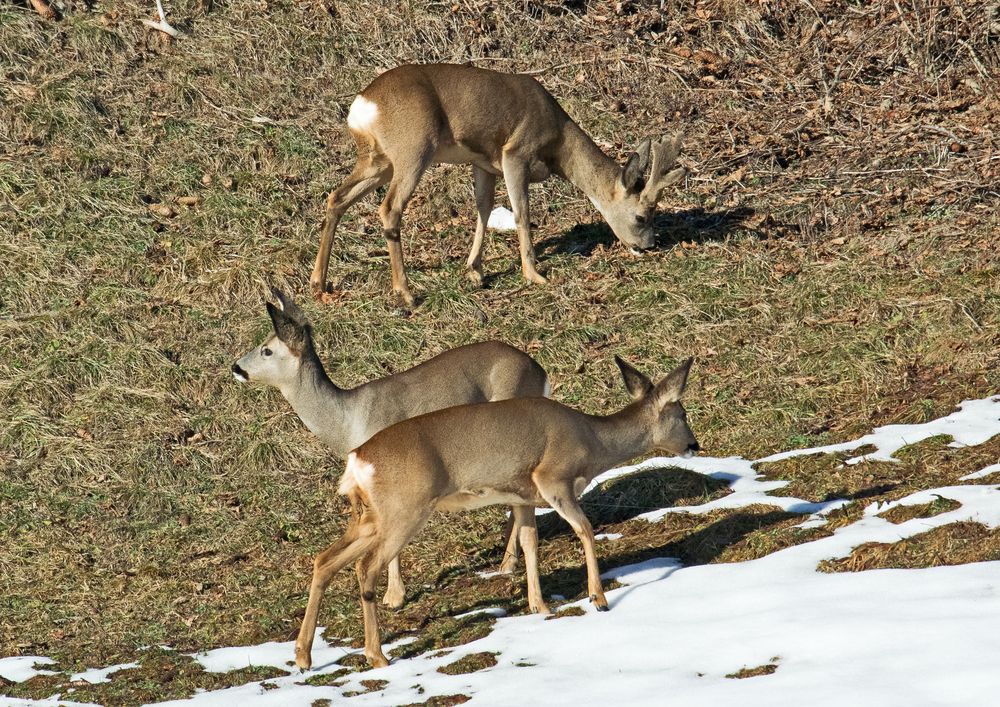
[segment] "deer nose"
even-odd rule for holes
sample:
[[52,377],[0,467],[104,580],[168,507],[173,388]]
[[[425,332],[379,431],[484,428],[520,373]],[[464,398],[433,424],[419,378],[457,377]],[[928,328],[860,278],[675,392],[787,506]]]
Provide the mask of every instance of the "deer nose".
[[234,363],[232,367],[232,371],[235,377],[238,381],[245,382],[249,382],[249,376],[246,371],[239,366],[238,363]]
[[696,441],[688,445],[688,451],[694,453],[701,451],[700,444]]

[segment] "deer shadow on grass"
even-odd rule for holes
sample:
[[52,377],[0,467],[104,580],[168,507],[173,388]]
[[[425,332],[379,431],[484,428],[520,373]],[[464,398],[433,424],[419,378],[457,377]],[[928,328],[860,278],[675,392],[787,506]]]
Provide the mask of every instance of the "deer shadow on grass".
[[[722,240],[731,233],[743,227],[746,222],[756,212],[747,206],[727,210],[707,211],[699,206],[678,211],[659,213],[654,220],[656,243],[652,251],[668,250],[681,241],[693,241],[699,243]],[[536,251],[542,255],[567,254],[589,257],[598,246],[611,246],[619,242],[610,227],[602,220],[585,224],[578,224],[565,233],[542,240],[536,246]],[[750,232],[757,237],[762,237],[756,230]]]
[[[600,559],[600,565],[604,570],[636,564],[653,559],[666,557],[677,558],[684,567],[712,563],[728,548],[738,543],[751,533],[786,521],[793,518],[802,518],[801,514],[774,509],[765,510],[745,510],[734,513],[689,534],[679,534],[670,540],[659,545],[610,555]],[[581,562],[579,566],[560,568],[546,574],[541,578],[544,594],[557,593],[569,597],[586,596],[587,574],[580,550]]]
[[[630,520],[642,514],[679,505],[692,505],[702,503],[729,494],[731,478],[727,475],[705,475],[681,468],[671,467],[661,467],[642,470],[606,481],[580,498],[580,504],[591,523],[596,528]],[[554,511],[537,518],[538,535],[541,539],[573,534],[568,524]]]

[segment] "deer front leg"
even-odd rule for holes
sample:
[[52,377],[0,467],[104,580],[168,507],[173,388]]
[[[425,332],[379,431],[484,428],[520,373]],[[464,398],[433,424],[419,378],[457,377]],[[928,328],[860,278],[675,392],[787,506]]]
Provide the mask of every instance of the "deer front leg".
[[524,276],[528,281],[538,284],[546,284],[546,279],[537,272],[535,265],[535,252],[531,241],[530,228],[529,195],[529,171],[524,161],[505,153],[502,160],[503,174],[515,219],[519,242],[522,269]]
[[474,187],[477,210],[477,224],[473,244],[467,262],[467,277],[480,288],[483,284],[483,275],[481,265],[483,244],[489,218],[495,202],[495,195],[496,175],[486,171],[475,165],[473,167]]
[[584,548],[588,579],[588,593],[591,601],[599,611],[608,611],[608,603],[603,590],[597,560],[592,526],[576,500],[572,487],[559,484],[554,487],[548,487],[543,483],[535,481],[540,493],[555,511],[568,522],[580,540]]
[[545,602],[541,593],[537,561],[537,532],[535,523],[534,508],[530,506],[514,506],[513,513],[515,518],[514,526],[519,529],[520,542],[524,553],[529,609],[534,613],[546,615],[551,613]]
[[399,558],[397,554],[390,562],[388,566],[388,574],[387,589],[382,601],[386,605],[393,609],[399,609],[405,604],[405,589],[401,575]]

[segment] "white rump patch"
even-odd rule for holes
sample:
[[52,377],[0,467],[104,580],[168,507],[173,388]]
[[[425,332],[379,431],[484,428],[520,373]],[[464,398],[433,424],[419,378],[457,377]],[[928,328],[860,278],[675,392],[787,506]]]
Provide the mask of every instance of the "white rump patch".
[[362,96],[358,95],[353,102],[349,110],[347,118],[347,125],[351,130],[360,131],[364,131],[370,128],[378,115],[378,109],[376,104],[368,100]]
[[356,452],[351,452],[348,456],[344,473],[342,477],[338,488],[338,492],[343,495],[348,495],[356,488],[360,488],[366,491],[370,491],[370,484],[374,474],[375,469],[373,465],[357,456]]

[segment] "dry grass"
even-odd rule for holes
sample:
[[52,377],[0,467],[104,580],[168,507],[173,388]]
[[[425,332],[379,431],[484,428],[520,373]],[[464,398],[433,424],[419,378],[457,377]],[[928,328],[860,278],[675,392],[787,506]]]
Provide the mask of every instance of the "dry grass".
[[962,504],[954,500],[937,495],[935,500],[925,504],[903,505],[896,506],[886,511],[878,515],[895,524],[899,524],[915,518],[928,518],[960,508]]
[[[750,668],[745,667],[733,673],[727,674],[726,677],[732,679],[742,679],[759,676],[772,674],[777,671],[778,666],[775,662],[766,664]],[[778,660],[776,658],[772,660]]]
[[894,543],[866,543],[854,549],[850,556],[834,560],[824,560],[818,566],[818,570],[826,572],[854,572],[875,569],[898,568],[919,568],[1000,560],[1000,529],[991,530],[982,524],[974,522],[959,522],[942,526]]
[[487,669],[497,664],[496,654],[489,652],[480,652],[467,655],[460,659],[447,665],[439,667],[437,671],[445,674],[452,675],[469,673]]
[[[388,296],[388,266],[370,200],[355,208],[341,228],[332,267],[335,304],[307,306],[334,379],[347,386],[404,367],[460,343],[498,337],[533,353],[552,375],[556,397],[594,412],[612,409],[626,400],[610,357],[616,352],[659,374],[688,353],[698,357],[689,397],[692,422],[708,453],[746,456],[843,439],[885,422],[929,420],[964,398],[996,392],[1000,312],[996,250],[1000,173],[997,147],[998,16],[989,2],[819,2],[810,11],[769,3],[540,2],[465,0],[453,3],[269,2],[252,4],[185,0],[167,3],[170,20],[186,37],[170,42],[138,24],[153,8],[115,0],[92,4],[69,1],[59,21],[45,21],[23,3],[0,6],[0,507],[0,654],[51,654],[65,670],[132,659],[140,646],[167,643],[183,650],[287,638],[305,602],[310,557],[340,532],[345,508],[334,492],[341,467],[301,426],[275,392],[232,385],[227,366],[266,331],[261,301],[269,283],[304,294],[324,196],[354,163],[342,118],[350,97],[379,71],[404,61],[454,60],[509,70],[532,70],[594,137],[620,158],[645,134],[683,129],[691,179],[667,197],[658,252],[636,260],[620,249],[579,192],[557,180],[532,188],[537,247],[551,285],[526,288],[519,278],[513,241],[493,236],[487,252],[488,289],[470,290],[461,274],[474,220],[468,170],[437,168],[428,173],[404,220],[404,245],[422,307],[408,316]],[[388,633],[421,632],[423,651],[465,639],[483,628],[455,625],[451,612],[490,603],[523,609],[522,580],[471,578],[499,561],[500,512],[486,511],[436,523],[403,555],[412,604],[388,618]],[[643,523],[623,507],[712,497],[726,490],[665,474],[628,493],[607,489],[613,509],[599,521],[627,537],[600,546],[605,566],[665,553],[696,563],[749,558],[796,541],[795,519],[769,508]],[[797,494],[813,498],[890,483],[919,489],[944,478],[935,463],[868,472],[873,477],[827,482],[804,472]],[[555,528],[543,547],[544,590],[577,597],[584,588],[578,544]],[[322,615],[332,636],[359,637],[354,581],[346,572],[328,592]],[[102,699],[120,687],[94,687],[93,700]]]

